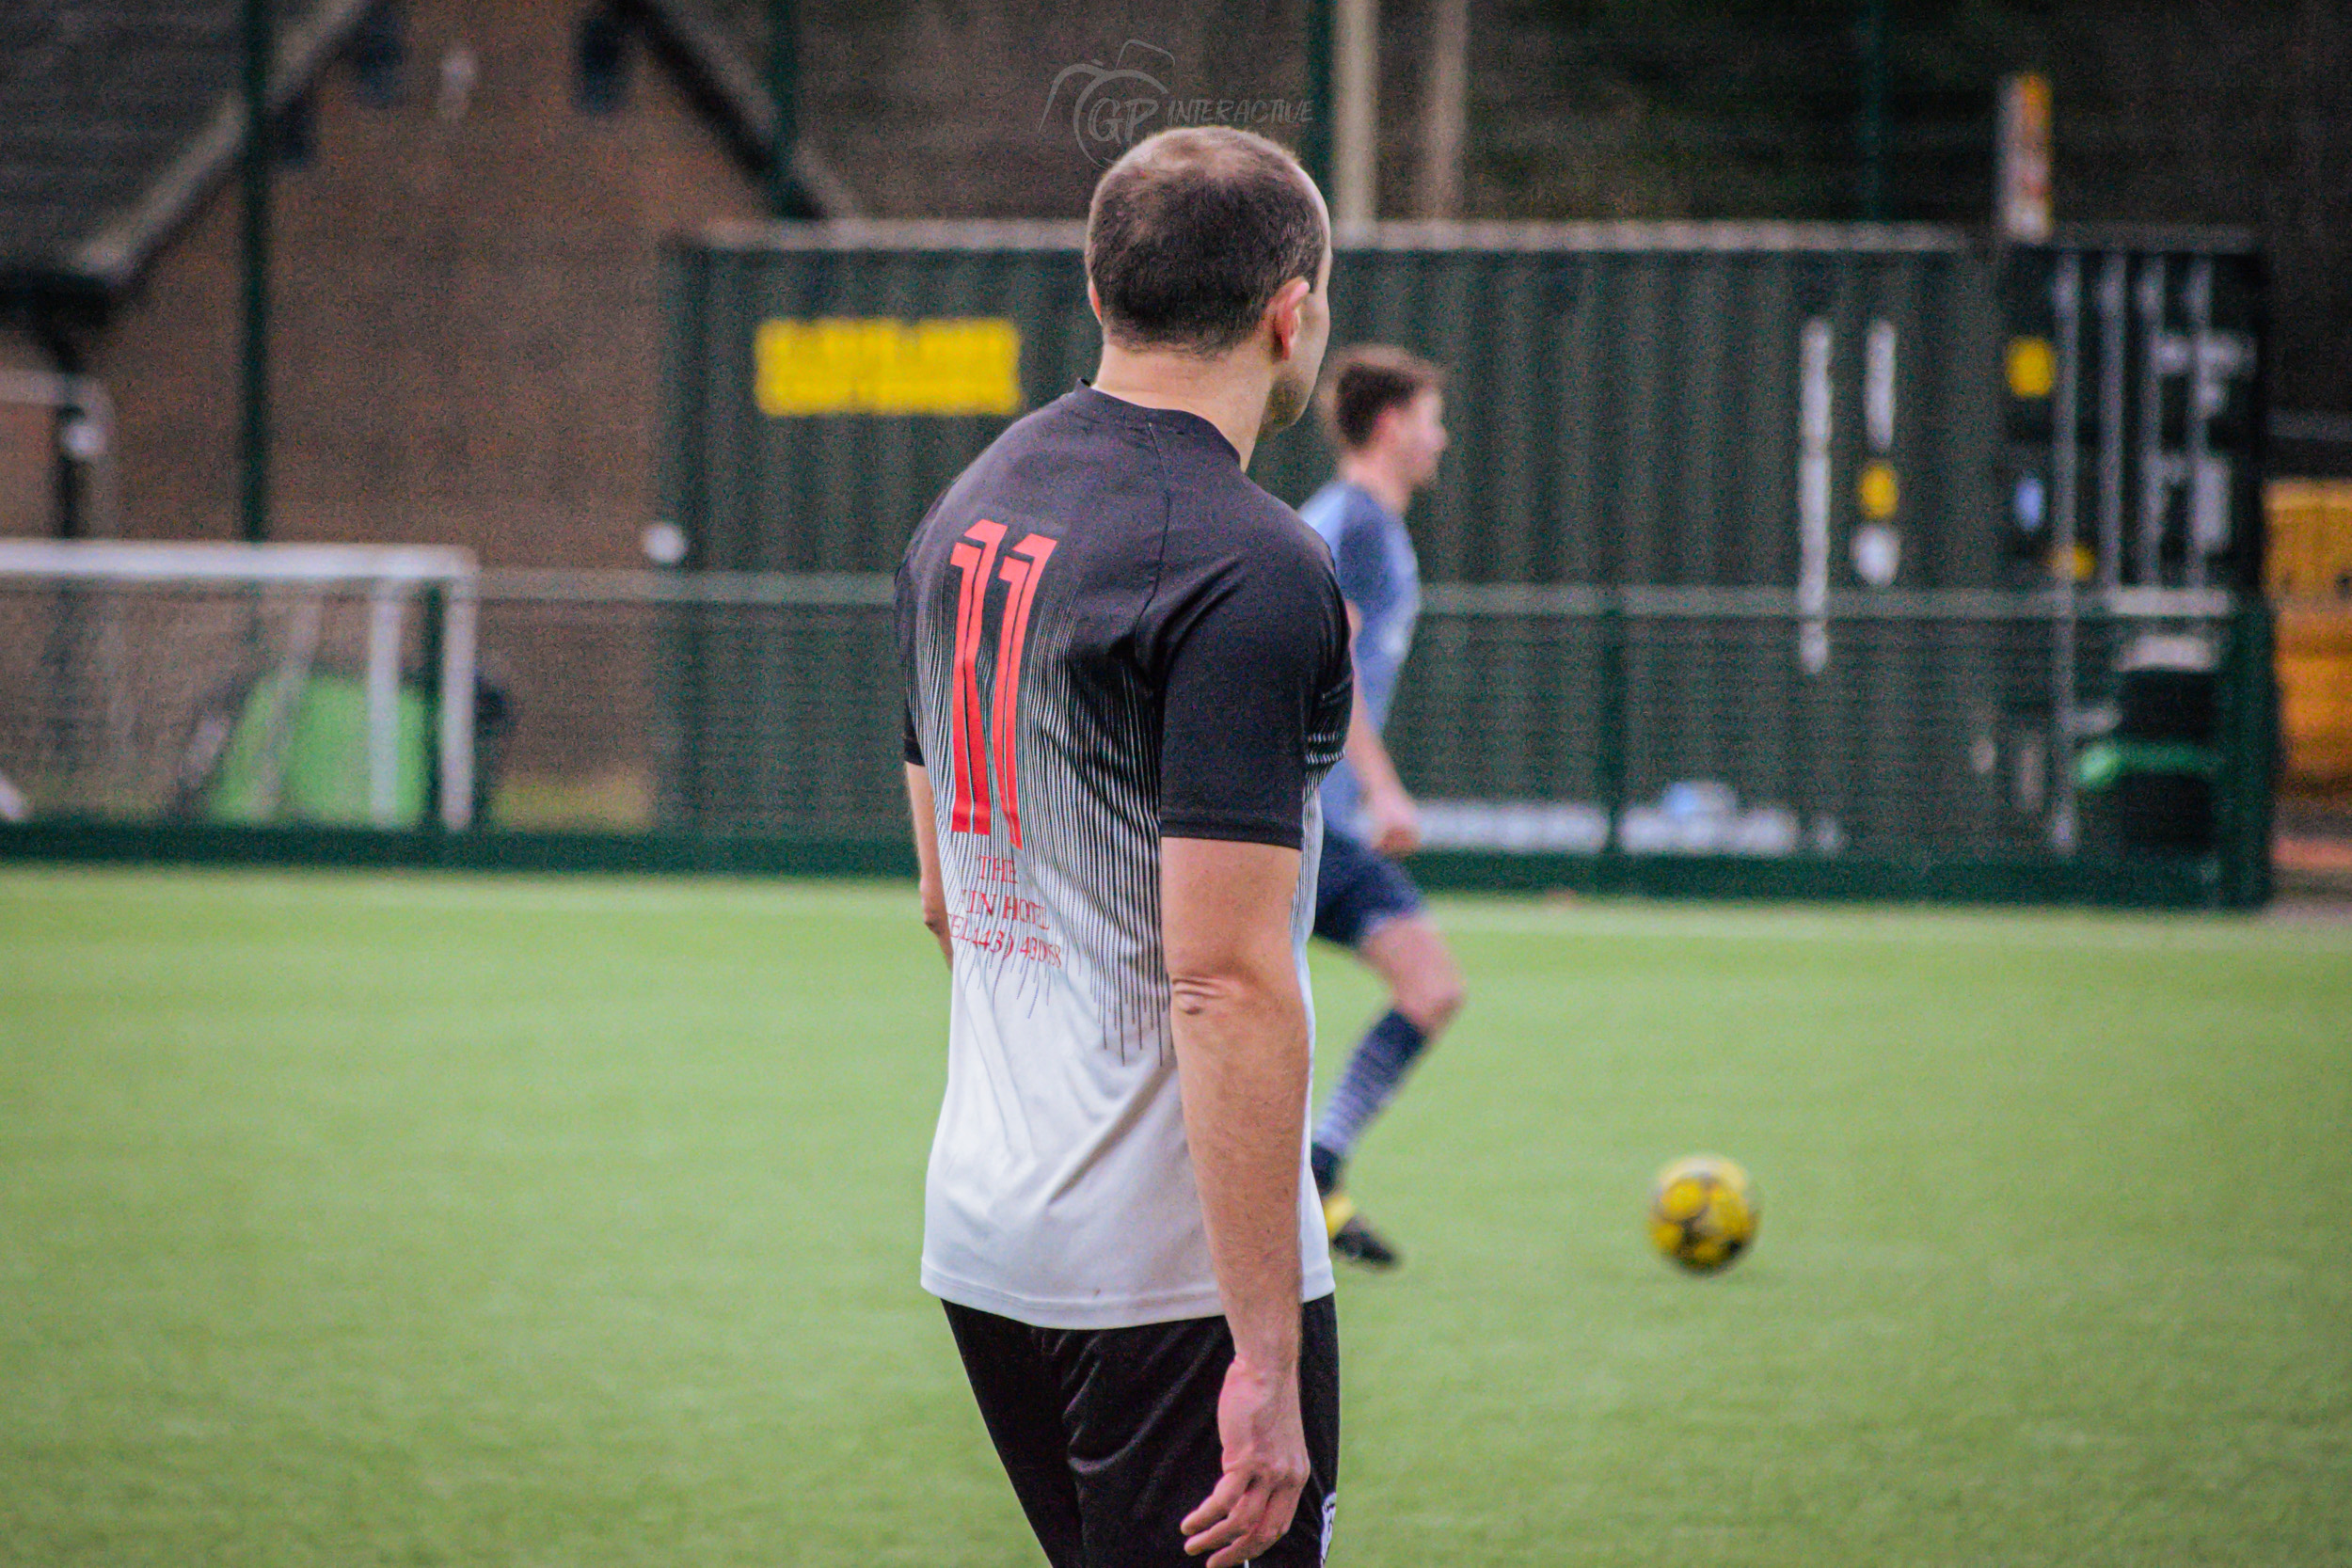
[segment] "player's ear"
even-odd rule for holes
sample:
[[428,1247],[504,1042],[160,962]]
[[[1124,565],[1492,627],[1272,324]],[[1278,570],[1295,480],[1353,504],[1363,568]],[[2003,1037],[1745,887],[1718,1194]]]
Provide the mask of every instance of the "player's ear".
[[1087,284],[1087,294],[1090,309],[1099,325],[1102,324],[1103,312],[1098,291],[1092,278],[1089,277]]
[[1302,277],[1287,281],[1279,289],[1266,307],[1264,325],[1271,333],[1274,355],[1278,362],[1291,358],[1302,327],[1305,304],[1312,290],[1311,282]]

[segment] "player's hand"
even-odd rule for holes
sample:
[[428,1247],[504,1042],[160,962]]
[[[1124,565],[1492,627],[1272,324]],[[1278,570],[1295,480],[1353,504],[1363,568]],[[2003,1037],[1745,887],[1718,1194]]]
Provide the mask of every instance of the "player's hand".
[[1207,1498],[1182,1522],[1187,1556],[1209,1554],[1207,1568],[1233,1568],[1263,1553],[1287,1532],[1310,1473],[1295,1366],[1279,1380],[1271,1379],[1237,1355],[1226,1374],[1217,1407],[1224,1473]]
[[1402,789],[1380,791],[1366,800],[1365,808],[1373,848],[1385,855],[1398,857],[1412,854],[1422,845],[1418,811],[1410,798]]

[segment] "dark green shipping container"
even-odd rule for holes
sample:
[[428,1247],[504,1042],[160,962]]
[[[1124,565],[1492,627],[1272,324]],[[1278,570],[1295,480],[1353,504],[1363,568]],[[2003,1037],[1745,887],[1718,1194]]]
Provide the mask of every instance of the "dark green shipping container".
[[[1772,225],[1381,225],[1343,233],[1332,281],[1333,343],[1398,342],[1448,367],[1453,451],[1412,522],[1431,581],[1721,586],[1970,588],[2014,585],[2023,551],[2044,572],[2058,477],[2082,486],[2075,527],[2092,542],[2119,483],[2141,483],[2142,459],[2173,475],[2173,512],[2202,518],[2207,555],[2185,569],[2177,544],[2110,581],[2248,582],[2257,452],[2253,331],[2261,283],[2254,258],[2230,246],[2102,237],[2093,251],[2043,247],[1997,256],[1959,231],[1926,228]],[[697,567],[854,572],[889,569],[930,500],[1009,421],[1089,374],[1099,351],[1073,224],[882,223],[749,227],[717,231],[671,252],[669,507]],[[930,394],[765,400],[760,377],[772,337],[833,326],[882,333],[882,346],[845,341],[835,371],[919,382],[938,369],[909,344],[929,327],[993,323],[1018,363],[989,398]],[[1331,452],[1311,420],[1261,446],[1253,477],[1295,504],[1330,474]],[[2138,333],[2129,375],[2105,372],[2094,351],[2117,328],[2111,278],[2165,295],[2126,324]],[[2064,403],[2086,425],[2076,449],[2054,458],[2051,410]],[[2122,475],[2091,425],[2131,434]],[[2017,373],[2046,362],[2052,386],[2021,400]]]
[[[2062,571],[2095,588],[2249,585],[2259,554],[2259,259],[2225,242],[2114,237],[1999,253],[1956,230],[1770,225],[1392,225],[1342,233],[1331,285],[1334,342],[1391,341],[1446,366],[1452,450],[1410,522],[1433,596],[1393,728],[1400,767],[1438,799],[1639,806],[1693,781],[1719,781],[1808,825],[1798,853],[1899,852],[1931,838],[2019,852],[2076,842],[2067,768],[2111,651],[2089,632],[2005,610],[1924,622],[1907,591],[1966,594],[2047,585]],[[931,500],[1004,425],[1090,374],[1099,352],[1073,224],[771,226],[716,233],[673,250],[668,499],[694,568],[884,573]],[[870,750],[793,705],[812,658],[854,685],[887,646],[734,647],[730,670],[691,638],[681,644],[688,722],[713,701],[772,714],[772,752],[862,763]],[[1506,588],[1743,591],[1766,595],[1747,620],[1664,611],[1573,619],[1477,610],[1461,594]],[[1260,445],[1252,477],[1295,504],[1330,475],[1333,455],[1312,420]],[[686,769],[672,781],[679,812],[711,829],[733,826],[746,798]]]

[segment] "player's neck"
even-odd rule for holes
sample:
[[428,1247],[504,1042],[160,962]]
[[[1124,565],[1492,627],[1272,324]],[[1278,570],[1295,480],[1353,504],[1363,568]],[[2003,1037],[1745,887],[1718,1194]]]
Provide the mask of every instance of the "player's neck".
[[1272,387],[1272,367],[1255,367],[1233,354],[1210,360],[1189,356],[1125,350],[1106,341],[1092,388],[1099,392],[1141,406],[1186,411],[1209,421],[1232,443],[1246,471],[1264,423]]
[[1400,519],[1404,516],[1412,499],[1414,487],[1398,476],[1380,455],[1373,453],[1351,453],[1343,457],[1340,466],[1340,476],[1347,483],[1365,491]]

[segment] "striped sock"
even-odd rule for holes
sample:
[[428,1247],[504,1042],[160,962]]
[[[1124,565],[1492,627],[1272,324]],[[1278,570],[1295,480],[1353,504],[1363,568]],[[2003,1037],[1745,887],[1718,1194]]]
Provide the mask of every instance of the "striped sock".
[[1422,1031],[1398,1011],[1391,1010],[1377,1021],[1359,1043],[1327,1102],[1313,1134],[1314,1161],[1319,1180],[1327,1163],[1330,1184],[1336,1182],[1338,1167],[1350,1154],[1357,1140],[1393,1096],[1427,1040]]

